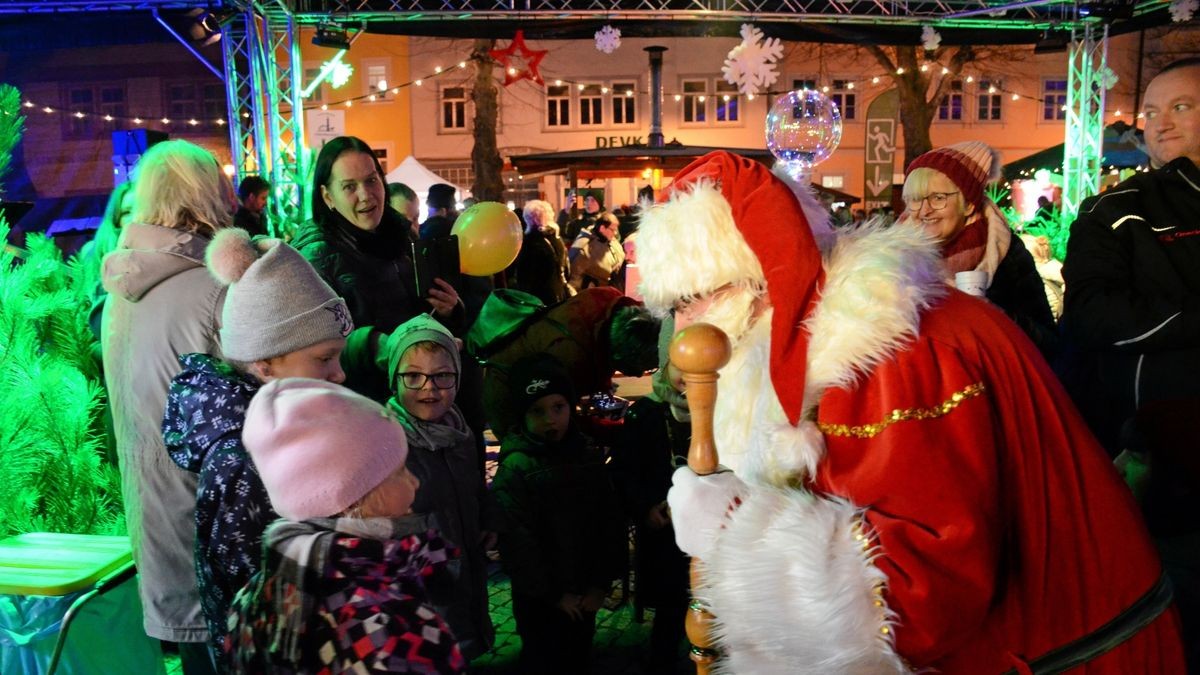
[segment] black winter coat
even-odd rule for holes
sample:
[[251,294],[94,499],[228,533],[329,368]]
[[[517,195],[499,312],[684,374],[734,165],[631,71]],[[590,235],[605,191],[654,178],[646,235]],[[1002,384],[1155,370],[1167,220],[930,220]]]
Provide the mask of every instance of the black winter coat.
[[1056,324],[1047,300],[1042,279],[1038,273],[1032,256],[1019,239],[1013,235],[1007,252],[998,265],[991,283],[986,292],[986,297],[1009,316],[1035,344],[1047,361],[1052,361],[1057,351],[1058,334]]
[[563,242],[557,235],[534,231],[525,234],[520,252],[515,263],[516,273],[516,288],[539,298],[547,306],[554,305],[569,297],[565,276],[568,269],[566,248]]
[[624,570],[627,548],[623,515],[604,462],[603,453],[573,428],[563,441],[551,445],[536,441],[521,433],[509,434],[504,441],[493,488],[501,522],[499,544],[504,569],[510,575],[514,593],[535,597],[547,603],[556,603],[564,593],[584,594],[590,588],[606,589]]
[[417,297],[408,228],[399,213],[387,206],[380,224],[374,232],[368,232],[357,228],[334,211],[324,222],[308,221],[302,225],[291,243],[313,266],[321,277],[346,301],[356,327],[372,326],[381,331],[389,332],[418,313],[427,312],[431,309],[426,301]]
[[[1153,172],[1138,174],[1106,192],[1085,200],[1071,231],[1063,273],[1066,285],[1062,322],[1067,335],[1090,356],[1094,379],[1088,384],[1108,408],[1101,410],[1082,402],[1086,417],[1101,424],[1101,437],[1112,450],[1111,435],[1103,432],[1105,420],[1119,425],[1143,405],[1156,401],[1200,396],[1200,169],[1187,158],[1180,158]],[[1076,385],[1076,392],[1090,388]]]

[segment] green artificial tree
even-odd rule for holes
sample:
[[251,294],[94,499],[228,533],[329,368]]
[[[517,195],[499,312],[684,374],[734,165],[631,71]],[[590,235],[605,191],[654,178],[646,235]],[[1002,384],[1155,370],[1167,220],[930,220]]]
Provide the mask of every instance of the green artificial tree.
[[[102,381],[94,353],[95,343],[87,324],[91,287],[83,283],[79,264],[65,263],[52,238],[28,235],[25,252],[6,245],[0,249],[0,538],[32,531],[111,534],[124,532],[117,467],[105,460],[101,416],[104,399]],[[0,86],[0,176],[21,134],[20,97],[13,87]],[[8,242],[9,227],[0,213],[0,241]]]

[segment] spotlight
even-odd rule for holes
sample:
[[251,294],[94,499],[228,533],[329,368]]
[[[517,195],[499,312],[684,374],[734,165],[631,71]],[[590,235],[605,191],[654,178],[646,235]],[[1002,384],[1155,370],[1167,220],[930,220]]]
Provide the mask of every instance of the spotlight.
[[323,47],[344,50],[349,50],[351,42],[345,29],[334,23],[321,23],[316,26],[316,31],[312,40],[312,44]]
[[1036,43],[1033,50],[1035,54],[1043,54],[1060,52],[1065,51],[1070,41],[1069,35],[1065,32],[1059,31],[1046,30],[1040,40]]
[[186,15],[194,22],[187,26],[188,37],[202,46],[207,46],[217,43],[221,38],[221,21],[217,16],[208,11],[201,9],[194,9]]

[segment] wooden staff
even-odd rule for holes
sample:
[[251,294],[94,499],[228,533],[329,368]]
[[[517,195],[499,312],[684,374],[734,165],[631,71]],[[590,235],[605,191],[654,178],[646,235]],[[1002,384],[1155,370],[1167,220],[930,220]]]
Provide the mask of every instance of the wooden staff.
[[[710,324],[696,322],[673,335],[669,351],[671,364],[682,373],[691,420],[692,432],[688,456],[688,466],[698,475],[712,474],[717,470],[718,460],[713,431],[713,414],[717,392],[718,370],[729,361],[731,350],[730,340],[721,330]],[[686,633],[692,645],[690,657],[696,665],[697,675],[707,675],[717,656],[711,635],[712,615],[694,596],[701,583],[698,559],[692,558],[690,570],[690,580],[693,596],[686,619]]]

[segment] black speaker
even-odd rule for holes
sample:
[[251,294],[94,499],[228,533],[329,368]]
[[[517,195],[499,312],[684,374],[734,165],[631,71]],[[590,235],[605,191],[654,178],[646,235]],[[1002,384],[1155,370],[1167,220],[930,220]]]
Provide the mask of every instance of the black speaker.
[[112,131],[114,174],[114,187],[126,181],[140,157],[152,146],[168,139],[168,133],[147,129]]

